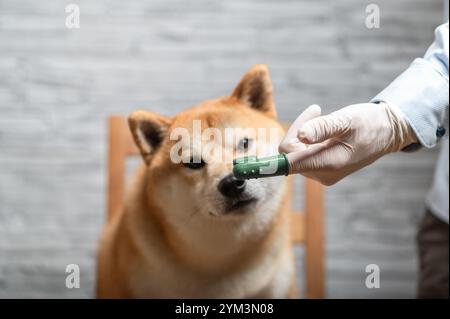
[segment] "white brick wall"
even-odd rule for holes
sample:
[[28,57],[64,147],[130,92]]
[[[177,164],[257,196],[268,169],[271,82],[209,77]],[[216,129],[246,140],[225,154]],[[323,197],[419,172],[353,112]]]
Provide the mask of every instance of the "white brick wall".
[[[0,297],[92,297],[95,278],[95,251],[99,232],[105,217],[105,188],[106,116],[112,113],[127,114],[134,109],[143,107],[166,114],[173,114],[204,99],[228,94],[246,69],[256,63],[267,63],[271,70],[281,120],[292,120],[309,104],[318,103],[328,112],[347,104],[368,100],[386,85],[417,56],[422,55],[433,38],[433,28],[441,22],[441,0],[423,1],[419,0],[375,1],[381,8],[381,29],[369,30],[364,27],[366,1],[352,0],[328,1],[255,1],[166,0],[140,1],[64,1],[0,0]],[[414,295],[416,273],[415,228],[423,209],[423,199],[431,179],[436,151],[423,151],[413,155],[398,154],[390,156],[327,190],[327,281],[329,297],[410,297]],[[381,289],[369,290],[364,287],[365,264],[378,263],[382,272]],[[67,290],[64,285],[65,265],[76,262],[81,268],[81,289]],[[65,4],[79,3],[81,11],[81,29],[65,29]]]

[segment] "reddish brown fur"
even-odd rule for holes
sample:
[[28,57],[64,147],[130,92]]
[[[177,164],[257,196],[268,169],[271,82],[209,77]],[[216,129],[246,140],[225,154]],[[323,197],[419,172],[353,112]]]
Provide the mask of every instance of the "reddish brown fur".
[[[217,165],[216,169],[202,172],[201,177],[194,175],[181,165],[168,160],[168,154],[175,141],[171,141],[166,137],[175,127],[182,127],[192,131],[192,120],[200,119],[205,127],[236,127],[257,128],[262,126],[266,128],[274,127],[282,130],[280,124],[276,122],[276,113],[272,98],[272,88],[266,66],[258,65],[251,69],[243,78],[231,97],[226,97],[208,101],[180,113],[173,118],[168,118],[149,112],[135,112],[130,117],[130,127],[136,142],[146,163],[138,169],[134,183],[130,187],[123,211],[114,218],[104,229],[98,259],[98,280],[97,295],[103,298],[158,297],[195,297],[204,295],[199,293],[176,296],[158,292],[144,293],[140,282],[159,280],[158,270],[152,254],[161,255],[161,262],[186,272],[186,281],[196,278],[201,281],[212,282],[238,274],[242,271],[249,271],[259,263],[264,261],[268,254],[274,254],[274,262],[280,260],[280,255],[287,256],[289,265],[294,263],[289,232],[289,215],[285,200],[281,201],[268,231],[256,234],[235,248],[228,259],[215,264],[210,259],[186,247],[176,228],[171,225],[164,212],[164,208],[155,203],[161,182],[174,177],[188,187],[197,183],[200,177],[208,180],[218,172],[231,171],[231,164]],[[138,134],[140,120],[158,124],[157,130],[161,130],[164,140],[156,150],[146,144]],[[295,272],[293,272],[288,291],[285,297],[296,297]],[[225,284],[223,294],[219,289],[210,297],[228,296],[233,293]],[[152,273],[153,268],[156,276],[134,278],[135,274],[144,273]],[[262,291],[255,296],[249,295],[244,297],[270,297],[271,295]],[[254,90],[263,95],[253,98],[248,98]],[[258,278],[254,277],[254,283],[258,283]],[[252,83],[257,83],[253,89]]]

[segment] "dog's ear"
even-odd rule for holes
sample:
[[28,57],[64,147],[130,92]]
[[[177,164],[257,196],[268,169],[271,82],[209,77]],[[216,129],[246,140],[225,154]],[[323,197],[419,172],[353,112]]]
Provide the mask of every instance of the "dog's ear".
[[253,108],[260,111],[273,118],[277,116],[272,94],[272,85],[267,65],[259,64],[254,66],[249,70],[248,70],[232,93],[232,97],[235,98]]
[[147,164],[151,161],[152,156],[161,144],[171,123],[170,119],[161,115],[152,112],[144,111],[135,111],[128,117],[128,121],[131,132],[135,142],[140,151],[144,160]]

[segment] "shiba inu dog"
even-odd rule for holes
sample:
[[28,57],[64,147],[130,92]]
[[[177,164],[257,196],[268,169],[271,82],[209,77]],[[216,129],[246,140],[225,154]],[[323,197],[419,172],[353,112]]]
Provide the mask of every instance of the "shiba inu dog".
[[[129,116],[129,125],[135,141],[144,159],[126,196],[124,208],[103,230],[98,257],[98,277],[97,296],[103,298],[290,298],[296,296],[295,269],[289,227],[290,215],[287,208],[286,193],[287,181],[285,177],[245,180],[238,180],[232,174],[232,159],[253,150],[258,156],[276,154],[283,135],[283,129],[276,119],[276,111],[272,95],[272,85],[266,65],[256,65],[247,72],[230,96],[207,101],[186,110],[171,118],[145,111],[136,111]],[[231,137],[234,142],[210,140],[208,153],[201,150],[205,138],[204,133],[197,144],[194,140],[180,141],[180,131],[194,136],[196,127],[203,133],[211,129]],[[269,138],[269,134],[257,134],[261,129],[279,132],[277,139]],[[182,161],[174,161],[174,157],[180,155],[180,148]]]

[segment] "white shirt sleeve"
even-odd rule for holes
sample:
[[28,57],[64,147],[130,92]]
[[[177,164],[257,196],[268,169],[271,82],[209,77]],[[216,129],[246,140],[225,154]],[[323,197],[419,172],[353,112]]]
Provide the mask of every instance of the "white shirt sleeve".
[[449,122],[448,118],[449,112],[449,25],[448,22],[435,29],[435,40],[426,53],[423,58],[418,58],[413,61],[409,68],[399,76],[386,88],[373,99],[372,102],[385,102],[389,104],[397,106],[402,112],[414,131],[421,145],[430,148],[435,146],[448,131]]

